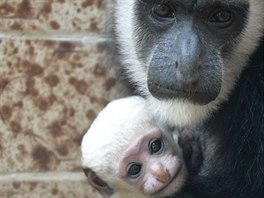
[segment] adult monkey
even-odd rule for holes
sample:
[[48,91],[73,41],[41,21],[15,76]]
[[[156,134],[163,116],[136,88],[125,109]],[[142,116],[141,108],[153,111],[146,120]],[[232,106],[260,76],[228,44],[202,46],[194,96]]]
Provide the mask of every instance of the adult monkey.
[[125,75],[138,93],[146,98],[155,116],[159,116],[161,122],[174,126],[183,126],[197,124],[204,133],[205,140],[204,149],[204,162],[199,173],[186,187],[186,191],[199,198],[264,198],[264,114],[263,93],[264,89],[263,60],[263,34],[264,0],[116,0],[115,11],[117,41],[119,45]]

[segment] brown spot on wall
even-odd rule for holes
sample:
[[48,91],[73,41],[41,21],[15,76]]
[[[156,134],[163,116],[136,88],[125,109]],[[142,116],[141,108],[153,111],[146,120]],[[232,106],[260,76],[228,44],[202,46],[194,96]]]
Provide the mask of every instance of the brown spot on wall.
[[13,30],[22,30],[23,28],[23,24],[18,22],[15,22],[9,27]]
[[24,145],[23,144],[19,144],[21,145],[17,145],[19,146],[17,147],[20,152],[22,156],[25,156],[27,153]]
[[78,68],[83,68],[84,65],[81,63],[78,64],[74,66]]
[[15,163],[13,159],[9,158],[7,160],[8,168],[10,169],[11,168],[12,169],[15,165]]
[[56,149],[61,156],[66,156],[69,152],[68,153],[68,149],[65,145],[61,145],[56,148]]
[[95,31],[99,31],[98,23],[96,18],[91,18],[90,21],[90,25],[89,29],[92,31],[97,32]]
[[47,48],[51,48],[54,47],[55,43],[54,41],[50,40],[44,40],[43,43],[43,45],[47,47]]
[[4,4],[0,4],[0,14],[1,16],[5,16],[9,14],[10,13],[14,12],[14,9],[10,4],[6,3],[2,3]]
[[[78,30],[79,29],[78,25],[80,25],[75,21],[73,19],[72,23],[72,27],[73,25],[74,29]],[[77,12],[78,12],[78,11],[77,10]]]
[[105,0],[95,0],[97,7],[99,8],[103,5],[103,1]]
[[49,105],[47,101],[43,99],[38,99],[36,102],[37,107],[42,111],[46,112],[48,109]]
[[52,157],[53,153],[47,150],[48,149],[40,145],[39,145],[35,147],[32,152],[31,155],[34,160],[38,166],[41,170],[48,170],[48,166],[51,160],[51,155]]
[[46,98],[40,98],[36,100],[35,101],[36,106],[42,111],[46,112],[55,101],[56,100],[56,96],[52,95],[51,95]]
[[3,78],[2,79],[0,75],[0,95],[8,83],[8,80]]
[[66,115],[70,117],[73,117],[75,114],[75,110],[73,108],[69,108],[68,110],[68,108],[64,108],[63,113],[64,111],[64,115]]
[[20,123],[19,123],[16,121],[11,121],[10,123],[10,127],[12,131],[16,133],[21,132],[22,129]]
[[70,51],[68,52],[73,51],[74,51],[75,47],[75,46],[72,42],[62,41],[64,42],[60,42],[59,51]]
[[14,55],[16,55],[18,52],[18,48],[15,48],[12,53]]
[[32,129],[25,129],[23,133],[25,134],[23,135],[34,137],[36,137],[36,135]]
[[54,195],[57,195],[59,192],[57,188],[53,188],[51,192],[53,196]]
[[56,30],[60,29],[60,25],[56,20],[55,22],[54,20],[50,22],[50,27],[51,25],[52,29]]
[[56,100],[57,99],[55,95],[51,94],[48,98],[49,99],[47,99],[49,104],[52,105]]
[[97,114],[93,111],[95,110],[89,109],[86,113],[86,117],[91,121],[93,121],[95,119],[96,115]]
[[82,4],[83,9],[84,8],[88,8],[86,7],[90,6],[94,4],[98,7],[100,7],[102,5],[102,1],[104,0],[91,0],[93,1],[89,0],[84,0]]
[[8,67],[11,67],[12,66],[12,62],[8,61],[7,64]]
[[55,137],[59,137],[57,136],[63,135],[62,126],[63,123],[59,121],[55,121],[50,125],[48,126],[49,132]]
[[105,106],[109,101],[103,98],[94,96],[90,96],[90,99],[92,103],[96,103],[102,106]]
[[[26,39],[26,43],[28,46],[32,46],[30,45],[35,41],[27,40]],[[14,44],[13,43],[13,45],[14,45]]]
[[112,78],[110,78],[106,80],[104,84],[104,88],[107,92],[108,91],[116,85],[116,79]]
[[72,117],[75,115],[75,109],[71,108],[69,110],[69,116]]
[[28,54],[32,56],[34,55],[34,50],[35,52],[34,47],[30,46],[29,51],[28,49]]
[[37,186],[37,182],[30,182],[30,191],[33,191]]
[[88,83],[83,80],[77,80],[76,78],[72,77],[69,79],[69,83],[73,86],[74,86],[74,87],[79,94],[83,95],[85,94],[88,87],[89,87]]
[[[73,139],[73,140],[76,145],[80,146],[82,142],[83,136],[81,135],[78,136]],[[86,133],[86,131],[83,132]]]
[[70,58],[68,57],[72,54],[67,52],[68,51],[63,51],[62,49],[58,49],[57,51],[56,49],[56,57],[59,59],[66,60]]
[[41,10],[41,13],[45,15],[46,15],[52,12],[52,8],[50,4],[51,3],[45,3]]
[[59,3],[64,3],[66,1],[64,0],[58,0]]
[[76,63],[77,62],[81,59],[81,56],[78,54],[74,54],[73,59]]
[[113,47],[114,46],[106,42],[100,42],[95,46],[97,47],[97,51],[100,53],[103,53],[105,51],[113,51],[116,49]]
[[31,16],[32,8],[29,0],[23,0],[18,6],[17,10],[16,11],[17,16],[22,17],[29,17]]
[[3,134],[0,130],[0,156],[2,159],[3,155],[3,145],[2,147],[3,143],[3,142],[2,138],[3,140],[2,135]]
[[22,108],[23,106],[23,102],[21,101],[18,102],[13,104],[13,108],[14,107]]
[[47,76],[45,79],[45,82],[51,87],[55,87],[59,82],[59,78],[55,75],[49,75],[51,76]]
[[15,189],[19,189],[21,185],[21,183],[17,182],[13,182],[12,184]]
[[32,63],[26,60],[24,60],[23,62],[22,60],[22,65],[21,65],[24,69],[25,67],[25,71],[28,76],[34,76],[42,73],[43,72],[43,68],[38,64],[36,63]]
[[9,106],[5,105],[0,109],[0,111],[1,115],[4,120],[9,120],[11,118],[12,114],[12,110]]
[[93,1],[89,0],[85,0],[85,2],[84,0],[82,4],[81,4],[83,8],[87,8],[87,7],[92,5],[93,3]]
[[27,78],[26,85],[26,89],[25,94],[28,94],[33,96],[37,96],[38,94],[38,90],[36,90],[34,86],[35,84],[35,80],[33,78],[29,78],[28,80]]
[[78,82],[78,85],[77,83],[75,87],[76,89],[79,94],[83,94],[84,95],[88,87],[88,84],[83,80],[82,80]]
[[106,74],[106,69],[100,65],[98,64],[96,64],[93,72],[96,76],[105,76]]

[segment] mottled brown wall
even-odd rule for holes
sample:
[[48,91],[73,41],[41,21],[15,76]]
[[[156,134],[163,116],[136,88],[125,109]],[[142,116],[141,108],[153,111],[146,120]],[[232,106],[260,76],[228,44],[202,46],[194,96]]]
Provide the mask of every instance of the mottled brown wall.
[[121,96],[124,92],[122,86],[116,81],[114,72],[109,68],[113,46],[104,31],[106,11],[105,3],[111,3],[101,0],[0,0],[0,147],[0,197],[70,197],[80,197],[96,198],[100,196],[88,186],[80,167],[80,140],[97,114],[108,101]]

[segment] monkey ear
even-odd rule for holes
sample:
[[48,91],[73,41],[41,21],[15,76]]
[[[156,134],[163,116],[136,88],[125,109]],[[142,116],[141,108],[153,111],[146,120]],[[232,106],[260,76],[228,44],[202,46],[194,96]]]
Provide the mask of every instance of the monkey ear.
[[83,170],[88,179],[89,184],[97,190],[103,197],[104,198],[108,198],[115,193],[113,189],[112,188],[108,186],[108,184],[98,177],[91,169],[87,168],[83,168]]

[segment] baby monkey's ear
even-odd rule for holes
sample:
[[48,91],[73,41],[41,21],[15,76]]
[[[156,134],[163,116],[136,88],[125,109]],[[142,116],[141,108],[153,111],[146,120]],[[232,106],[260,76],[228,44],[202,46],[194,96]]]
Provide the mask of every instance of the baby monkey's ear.
[[89,184],[97,190],[104,198],[108,198],[112,196],[115,192],[114,191],[111,187],[110,188],[106,182],[105,182],[94,173],[91,169],[87,168],[83,168],[83,170],[88,179]]

